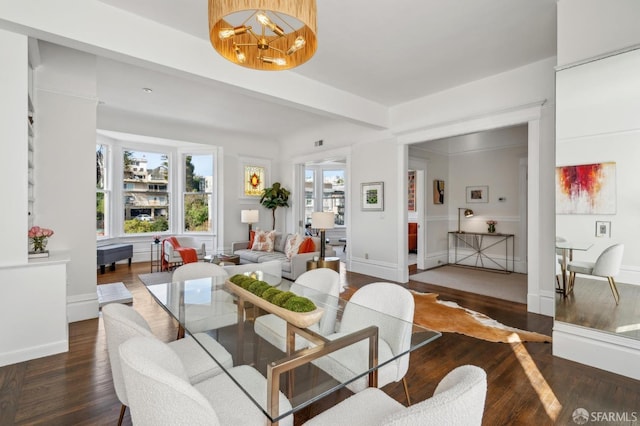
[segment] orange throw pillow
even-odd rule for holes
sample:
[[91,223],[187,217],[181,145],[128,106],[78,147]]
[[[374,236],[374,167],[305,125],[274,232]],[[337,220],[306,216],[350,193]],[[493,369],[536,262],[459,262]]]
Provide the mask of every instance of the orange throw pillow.
[[307,238],[300,244],[298,252],[299,254],[304,253],[316,252],[315,244],[312,238]]
[[248,247],[250,250],[253,246],[255,236],[255,232],[256,231],[252,230],[250,232],[250,237]]

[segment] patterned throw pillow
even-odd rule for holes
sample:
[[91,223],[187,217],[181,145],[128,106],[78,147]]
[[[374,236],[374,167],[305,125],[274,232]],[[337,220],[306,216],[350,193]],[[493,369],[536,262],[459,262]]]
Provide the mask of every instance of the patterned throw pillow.
[[316,250],[315,244],[312,238],[311,237],[307,237],[302,243],[299,248],[297,252],[301,254],[304,253],[308,253],[315,252]]
[[289,260],[293,255],[298,253],[299,248],[304,239],[304,237],[297,233],[295,234],[288,234],[285,245],[285,249],[284,253]]
[[271,231],[263,231],[257,228],[254,239],[254,243],[251,250],[258,251],[272,252],[274,250],[275,230]]

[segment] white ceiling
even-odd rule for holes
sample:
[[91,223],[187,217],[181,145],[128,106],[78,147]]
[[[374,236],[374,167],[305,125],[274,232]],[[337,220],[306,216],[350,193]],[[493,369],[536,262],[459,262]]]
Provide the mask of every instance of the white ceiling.
[[[411,0],[379,1],[363,0],[317,0],[318,16],[318,50],[311,60],[296,69],[289,71],[351,93],[389,107],[549,57],[556,55],[556,0]],[[104,108],[144,111],[149,114],[208,125],[234,131],[239,130],[278,139],[311,125],[322,125],[335,119],[245,95],[219,84],[184,79],[104,59],[98,62],[98,91]],[[99,0],[104,3],[139,15],[208,41],[207,0]],[[155,91],[149,95],[141,91],[141,87],[151,87]],[[212,48],[211,55],[218,55]]]

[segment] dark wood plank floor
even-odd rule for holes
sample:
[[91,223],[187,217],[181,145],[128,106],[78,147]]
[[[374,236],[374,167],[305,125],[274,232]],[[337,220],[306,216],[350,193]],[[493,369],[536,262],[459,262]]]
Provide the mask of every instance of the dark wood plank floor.
[[[551,345],[538,343],[512,344],[491,343],[456,334],[445,334],[436,341],[412,353],[408,375],[409,388],[414,402],[430,397],[438,381],[449,371],[459,365],[472,364],[482,367],[488,373],[488,388],[484,425],[574,425],[571,416],[575,409],[584,408],[590,412],[638,413],[640,409],[640,382],[551,356]],[[70,348],[69,352],[0,368],[0,425],[27,424],[68,425],[114,425],[117,420],[120,404],[114,392],[101,318],[69,324]],[[410,281],[408,287],[419,291],[440,293],[442,299],[454,301],[468,308],[482,312],[505,324],[547,334],[551,334],[552,318],[526,313],[525,306],[477,295]],[[148,273],[148,263],[140,263],[132,266],[118,265],[117,271],[98,276],[99,283],[123,281],[133,294],[135,307],[147,320],[158,337],[166,341],[175,338],[176,326],[164,311],[155,304],[137,278],[138,273]],[[326,398],[298,414],[295,420],[297,425],[348,395],[348,390]],[[350,287],[358,287],[380,279],[347,272],[346,280]],[[405,403],[402,384],[395,383],[384,387],[385,391],[400,402]],[[599,424],[640,424],[639,420],[633,422],[611,422]],[[132,424],[127,414],[124,424]]]

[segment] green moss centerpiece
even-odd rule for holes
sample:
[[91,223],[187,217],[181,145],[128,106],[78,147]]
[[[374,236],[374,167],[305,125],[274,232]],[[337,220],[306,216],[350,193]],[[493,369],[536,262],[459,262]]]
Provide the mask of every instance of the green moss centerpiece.
[[317,307],[310,299],[295,294],[289,291],[283,291],[274,287],[263,281],[242,274],[238,274],[229,278],[225,283],[228,288],[234,293],[245,300],[252,303],[268,312],[272,313],[289,322],[301,328],[305,328],[319,321],[325,310]]

